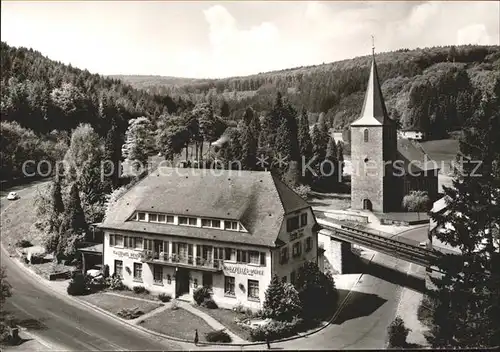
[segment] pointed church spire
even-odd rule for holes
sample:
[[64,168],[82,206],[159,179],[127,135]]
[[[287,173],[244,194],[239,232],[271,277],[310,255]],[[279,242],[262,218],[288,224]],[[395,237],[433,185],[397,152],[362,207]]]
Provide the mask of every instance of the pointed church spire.
[[372,61],[368,85],[366,90],[364,102],[360,116],[360,117],[351,124],[353,126],[359,126],[363,125],[366,126],[383,125],[388,123],[388,116],[383,97],[376,64],[375,59],[375,53],[374,38],[372,35]]

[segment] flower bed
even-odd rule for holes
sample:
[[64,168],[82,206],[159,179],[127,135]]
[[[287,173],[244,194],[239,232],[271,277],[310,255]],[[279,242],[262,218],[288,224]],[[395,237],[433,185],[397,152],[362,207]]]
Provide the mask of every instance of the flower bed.
[[80,300],[81,299],[87,302],[95,305],[116,315],[123,309],[134,310],[142,312],[140,316],[160,307],[162,305],[159,303],[147,302],[146,301],[112,295],[101,292],[97,293],[84,296],[80,296]]

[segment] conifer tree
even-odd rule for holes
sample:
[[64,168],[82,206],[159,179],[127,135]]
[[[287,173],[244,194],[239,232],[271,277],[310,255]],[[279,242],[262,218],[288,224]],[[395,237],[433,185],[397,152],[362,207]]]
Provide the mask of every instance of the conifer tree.
[[[441,241],[459,249],[461,254],[441,256],[435,264],[444,274],[440,277],[434,277],[432,280],[436,287],[433,297],[435,301],[430,334],[427,339],[435,347],[490,347],[500,345],[500,267],[499,239],[500,225],[500,141],[496,134],[500,127],[500,101],[498,93],[494,96],[486,96],[481,103],[478,111],[468,122],[464,130],[464,135],[460,141],[460,150],[471,162],[462,165],[453,182],[453,188],[445,188],[447,211],[443,214],[431,214],[441,230],[436,232],[436,237]],[[481,163],[476,171],[477,162]]]
[[344,152],[343,154],[344,147],[342,141],[339,140],[337,143],[337,158],[340,181],[342,178],[344,167]]
[[71,186],[67,205],[63,221],[59,230],[59,239],[57,249],[57,255],[70,257],[75,254],[76,249],[76,245],[84,239],[88,226],[86,222],[84,213],[81,204],[78,187],[74,182]]
[[300,155],[305,158],[306,162],[312,157],[312,149],[313,149],[312,145],[310,132],[308,119],[307,112],[304,108],[300,117],[298,129],[299,129],[298,134],[299,145],[300,151]]
[[300,315],[302,308],[298,292],[291,284],[282,282],[275,273],[265,293],[265,300],[263,306],[263,310],[264,316],[273,319],[280,321],[289,321]]
[[117,186],[119,181],[121,162],[120,164],[121,156],[121,146],[123,142],[120,133],[119,129],[116,123],[116,119],[112,117],[111,122],[111,126],[106,135],[104,147],[104,157],[106,170],[104,174],[109,175],[111,172],[111,176],[108,176],[106,182],[105,189],[107,193]]
[[239,126],[240,133],[241,153],[241,164],[243,170],[254,170],[256,166],[256,162],[258,147],[258,132],[257,127],[255,121],[256,121],[254,113],[251,108],[247,108],[243,117],[243,122]]

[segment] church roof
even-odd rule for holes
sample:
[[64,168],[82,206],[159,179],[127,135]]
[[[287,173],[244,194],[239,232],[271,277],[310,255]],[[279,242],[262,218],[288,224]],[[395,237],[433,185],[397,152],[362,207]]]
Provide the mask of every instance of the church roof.
[[351,126],[381,126],[390,123],[382,93],[375,58],[373,57],[370,73],[367,89],[366,90],[364,102],[360,117],[351,124]]
[[398,138],[397,145],[398,156],[400,157],[397,159],[403,161],[405,170],[408,172],[417,173],[434,170],[439,170],[437,163],[429,157],[427,153],[426,154],[421,145],[417,142],[409,139],[403,138]]

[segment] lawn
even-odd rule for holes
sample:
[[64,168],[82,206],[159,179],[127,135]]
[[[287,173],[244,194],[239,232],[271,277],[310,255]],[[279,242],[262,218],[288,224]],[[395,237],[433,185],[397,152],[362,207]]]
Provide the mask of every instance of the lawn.
[[168,309],[152,316],[140,324],[145,328],[161,333],[174,337],[189,340],[194,340],[195,332],[197,328],[200,341],[206,341],[205,334],[214,331],[203,319],[181,308],[175,309],[177,310]]
[[244,318],[246,314],[236,312],[232,310],[219,308],[217,309],[210,309],[200,306],[196,306],[196,308],[204,312],[212,317],[223,325],[229,330],[240,337],[246,340],[250,340],[250,330],[236,324],[235,319]]
[[44,182],[37,182],[33,185],[29,186],[25,189],[16,191],[20,195],[20,199],[14,201],[2,200],[1,233],[1,239],[9,253],[15,254],[15,243],[22,239],[28,240],[34,245],[43,245],[44,235],[33,226],[36,220],[36,211],[34,205],[36,195],[40,192],[45,192],[48,183]]
[[146,299],[159,302],[160,303],[158,296],[154,295],[150,293],[142,293],[138,294],[131,290],[114,291],[110,290],[110,292],[113,292],[118,293],[121,295],[127,296],[133,298],[139,298]]
[[122,308],[131,309],[136,308],[141,311],[145,314],[161,306],[160,302],[158,304],[135,299],[122,297],[101,292],[98,293],[96,293],[79,297],[83,300],[87,302],[95,305],[116,315]]

